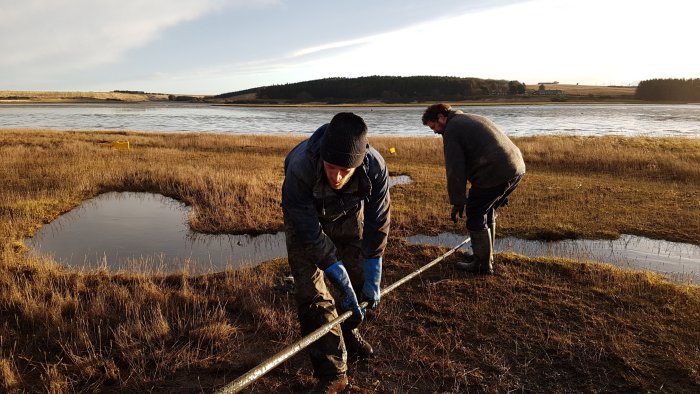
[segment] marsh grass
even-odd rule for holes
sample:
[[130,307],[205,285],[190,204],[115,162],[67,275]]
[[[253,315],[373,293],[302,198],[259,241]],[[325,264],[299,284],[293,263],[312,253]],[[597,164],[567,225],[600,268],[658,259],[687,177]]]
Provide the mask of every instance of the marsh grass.
[[[616,237],[622,233],[700,244],[700,139],[651,138],[539,136],[514,139],[523,152],[528,170],[524,180],[514,193],[509,206],[501,212],[498,233],[535,239]],[[437,138],[373,139],[380,151],[387,152],[390,146],[396,146],[397,156],[385,155],[392,172],[410,175],[414,181],[410,186],[400,186],[392,189],[392,196],[399,202],[393,205],[394,229],[404,234],[433,231],[433,235],[443,231],[464,232],[463,224],[453,225],[447,219],[450,207],[447,203],[441,141]]]
[[[505,253],[497,258],[501,270],[496,277],[485,280],[463,276],[447,263],[421,277],[421,283],[402,290],[402,300],[390,301],[374,327],[401,327],[412,335],[375,334],[390,341],[378,341],[391,358],[409,360],[395,391],[412,381],[417,392],[463,392],[481,389],[500,392],[517,389],[536,392],[599,391],[654,391],[662,384],[667,391],[689,392],[700,385],[700,378],[697,374],[700,332],[698,287],[678,287],[653,274],[629,272],[593,264],[574,263],[560,259],[531,259]],[[371,372],[387,387],[392,379],[381,367]],[[669,375],[675,375],[677,380],[660,382]],[[405,370],[414,371],[407,377]]]
[[111,92],[79,92],[57,91],[16,91],[0,90],[0,102],[73,102],[96,101],[112,101],[133,102],[156,101],[168,101],[168,94],[147,94]]
[[[86,199],[107,191],[140,191],[158,193],[181,200],[193,208],[188,222],[194,231],[209,233],[251,233],[274,232],[281,229],[280,196],[284,155],[301,139],[297,137],[230,136],[206,134],[156,134],[81,132],[13,131],[0,132],[0,164],[4,170],[0,177],[5,187],[0,193],[0,220],[12,219],[0,235],[9,242],[31,235],[40,225],[73,208]],[[513,197],[509,208],[503,210],[498,232],[531,238],[614,237],[622,232],[677,241],[700,243],[700,140],[676,138],[564,137],[517,138],[528,167],[528,173]],[[462,225],[453,225],[446,220],[450,207],[445,195],[445,181],[441,142],[438,138],[385,138],[372,138],[372,143],[384,154],[391,173],[410,175],[415,183],[392,188],[394,231],[401,235],[423,232],[464,231]],[[106,143],[127,138],[133,147],[131,151],[115,151]],[[395,156],[388,153],[390,146],[397,148]]]
[[[0,390],[11,392],[84,392],[161,391],[201,392],[225,384],[298,337],[294,300],[277,281],[287,270],[284,259],[257,267],[206,275],[151,272],[72,271],[46,258],[28,256],[21,240],[86,199],[108,191],[146,191],[179,199],[192,207],[189,224],[197,232],[269,233],[281,228],[279,203],[283,158],[300,137],[227,136],[207,134],[158,134],[5,130],[0,131],[0,334]],[[659,276],[555,259],[530,259],[513,255],[500,255],[498,276],[481,281],[452,270],[448,262],[384,301],[380,311],[368,319],[367,334],[383,355],[373,364],[352,363],[351,376],[359,391],[404,392],[492,390],[577,391],[653,391],[662,385],[670,391],[692,391],[700,385],[700,302],[697,287],[673,285]],[[499,220],[499,233],[542,238],[613,236],[624,232],[700,244],[699,139],[539,137],[515,140],[525,155],[528,173]],[[386,256],[385,283],[390,283],[441,253],[439,248],[408,246],[397,237],[419,232],[464,231],[448,222],[441,142],[436,138],[372,138],[371,142],[384,154],[392,174],[411,175],[414,183],[392,187],[394,231]],[[311,385],[309,361],[301,354],[254,385],[254,392],[304,391]],[[108,142],[129,139],[132,151],[113,151]],[[389,147],[396,147],[397,155],[388,154]]]

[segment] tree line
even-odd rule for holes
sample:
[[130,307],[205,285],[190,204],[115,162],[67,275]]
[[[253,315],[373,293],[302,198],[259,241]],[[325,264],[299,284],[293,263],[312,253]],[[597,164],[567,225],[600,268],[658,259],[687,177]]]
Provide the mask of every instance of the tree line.
[[257,100],[285,100],[298,102],[323,101],[327,103],[370,100],[381,100],[387,102],[400,102],[446,100],[466,100],[496,95],[501,96],[521,94],[525,93],[525,84],[518,81],[513,81],[486,79],[432,76],[416,76],[406,77],[384,76],[371,76],[355,78],[328,78],[288,84],[267,86],[222,94],[214,97],[220,99],[227,99],[255,92]]
[[676,101],[700,101],[700,78],[695,79],[653,79],[640,82],[636,90],[636,98],[643,100]]

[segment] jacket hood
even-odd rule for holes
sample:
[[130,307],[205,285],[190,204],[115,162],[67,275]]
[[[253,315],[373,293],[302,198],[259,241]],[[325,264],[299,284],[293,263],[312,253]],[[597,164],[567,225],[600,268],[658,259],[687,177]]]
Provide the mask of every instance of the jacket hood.
[[323,136],[329,125],[328,123],[318,128],[310,137],[307,143],[307,153],[313,156],[320,156],[320,152],[321,142]]

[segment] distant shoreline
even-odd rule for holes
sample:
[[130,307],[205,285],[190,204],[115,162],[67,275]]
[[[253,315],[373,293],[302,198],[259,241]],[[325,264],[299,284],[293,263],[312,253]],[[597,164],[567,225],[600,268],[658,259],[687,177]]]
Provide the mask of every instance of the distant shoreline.
[[360,106],[393,107],[422,106],[441,101],[457,105],[536,105],[554,103],[587,103],[602,104],[609,103],[622,104],[639,103],[634,97],[636,87],[558,85],[545,85],[545,90],[540,92],[537,85],[529,85],[527,94],[508,96],[495,95],[463,100],[454,100],[386,101],[378,98],[358,101],[300,101],[269,98],[264,99],[249,95],[222,99],[214,95],[152,93],[137,91],[88,92],[66,91],[42,91],[0,90],[0,104],[82,104],[111,103],[206,103],[214,105],[225,105],[271,107],[279,106],[298,107],[337,107]]
[[696,105],[700,103],[669,101],[646,101],[631,99],[624,100],[620,99],[596,100],[580,100],[572,99],[564,101],[506,101],[475,100],[463,101],[438,100],[429,102],[391,103],[365,102],[361,103],[233,103],[189,102],[184,101],[176,102],[161,100],[127,101],[115,100],[6,100],[0,99],[0,106],[23,105],[35,105],[96,104],[101,105],[118,104],[129,105],[150,104],[193,104],[226,107],[275,108],[315,108],[382,107],[388,108],[393,107],[424,107],[439,102],[444,102],[454,106],[511,106],[580,105],[616,105],[623,104],[650,105],[654,104],[673,105]]
[[118,91],[104,92],[20,91],[0,90],[0,107],[4,105],[59,104],[127,104],[160,103],[206,104],[218,106],[257,107],[422,107],[438,102],[446,102],[456,106],[538,105],[561,104],[693,104],[688,102],[670,101],[643,101],[635,98],[635,87],[566,85],[547,85],[545,90],[558,94],[538,94],[535,85],[528,85],[529,93],[523,95],[507,96],[493,96],[464,100],[445,100],[402,102],[386,102],[376,99],[353,102],[326,102],[322,101],[300,102],[277,99],[236,98],[222,99],[212,95],[193,95]]

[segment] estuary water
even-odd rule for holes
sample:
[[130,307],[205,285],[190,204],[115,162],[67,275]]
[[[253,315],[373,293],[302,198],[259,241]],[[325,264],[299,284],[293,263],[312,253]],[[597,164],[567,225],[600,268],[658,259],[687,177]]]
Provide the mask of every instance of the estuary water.
[[[335,113],[343,111],[355,112],[366,120],[371,134],[413,136],[417,135],[428,136],[433,133],[420,123],[424,106],[408,107],[245,107],[182,103],[101,103],[93,104],[0,104],[0,128],[37,128],[87,130],[125,130],[167,132],[204,132],[260,134],[308,134],[331,119]],[[488,116],[510,136],[522,136],[556,134],[586,135],[671,136],[700,137],[700,104],[675,105],[627,104],[552,104],[537,105],[455,106],[465,112]]]

